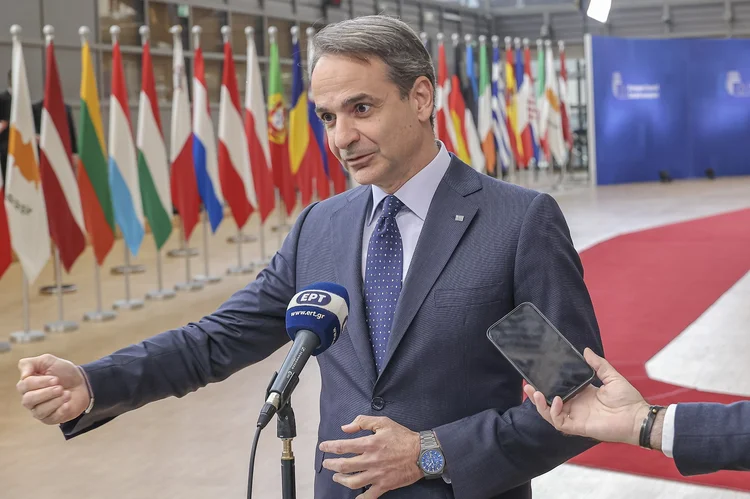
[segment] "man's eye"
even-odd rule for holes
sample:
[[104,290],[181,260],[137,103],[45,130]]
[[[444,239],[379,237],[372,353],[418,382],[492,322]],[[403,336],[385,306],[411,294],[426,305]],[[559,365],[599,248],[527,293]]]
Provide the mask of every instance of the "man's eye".
[[320,117],[321,121],[322,121],[325,123],[330,123],[334,118],[332,114],[330,113],[323,113]]
[[358,113],[362,114],[367,112],[370,110],[371,106],[367,104],[357,104],[355,108],[357,112]]

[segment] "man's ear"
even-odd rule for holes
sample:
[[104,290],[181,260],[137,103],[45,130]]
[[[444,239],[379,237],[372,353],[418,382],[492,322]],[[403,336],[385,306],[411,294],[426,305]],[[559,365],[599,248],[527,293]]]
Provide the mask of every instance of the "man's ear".
[[434,98],[435,90],[432,84],[428,78],[424,76],[420,76],[414,83],[411,94],[415,110],[420,121],[426,122],[429,121],[433,113],[434,103]]

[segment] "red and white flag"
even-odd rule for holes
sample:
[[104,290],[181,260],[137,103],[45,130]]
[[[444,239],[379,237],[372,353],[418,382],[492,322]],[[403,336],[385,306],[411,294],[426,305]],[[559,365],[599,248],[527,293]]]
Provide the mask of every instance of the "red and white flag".
[[248,144],[240,108],[236,74],[230,42],[225,40],[224,47],[224,66],[220,100],[219,131],[219,175],[224,197],[229,205],[238,228],[242,228],[257,206],[254,184],[251,174]]
[[271,169],[270,150],[263,88],[253,28],[247,27],[245,31],[247,39],[247,73],[245,93],[245,130],[249,146],[250,160],[261,220],[263,224],[275,206],[275,189],[273,181],[273,174]]
[[40,136],[40,167],[48,219],[50,235],[57,248],[64,268],[68,273],[78,257],[86,248],[85,225],[80,195],[72,164],[72,153],[70,133],[55,56],[53,40],[53,30],[51,26],[45,26],[47,44],[46,51],[46,77]]
[[173,96],[171,122],[171,138],[170,142],[171,164],[171,187],[172,201],[180,215],[183,226],[185,240],[189,240],[193,230],[198,222],[200,214],[200,198],[193,161],[191,118],[188,91],[181,36],[181,26],[172,27],[173,37]]

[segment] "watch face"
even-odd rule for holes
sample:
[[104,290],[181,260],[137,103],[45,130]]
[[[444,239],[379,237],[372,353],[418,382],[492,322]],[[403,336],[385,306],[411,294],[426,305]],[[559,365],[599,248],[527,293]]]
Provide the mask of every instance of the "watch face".
[[441,472],[444,466],[444,457],[440,451],[434,449],[425,451],[422,455],[420,461],[422,469],[427,473],[432,474]]

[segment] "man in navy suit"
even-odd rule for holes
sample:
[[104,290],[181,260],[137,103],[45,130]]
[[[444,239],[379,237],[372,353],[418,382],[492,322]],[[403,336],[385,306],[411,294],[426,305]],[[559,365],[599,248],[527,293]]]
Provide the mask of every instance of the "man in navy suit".
[[22,404],[48,425],[60,423],[67,439],[79,435],[152,401],[188,393],[264,359],[289,341],[284,329],[285,307],[298,290],[321,280],[345,285],[351,300],[348,324],[337,342],[317,358],[322,380],[319,442],[315,458],[315,497],[319,499],[370,498],[480,498],[525,499],[531,497],[530,481],[595,444],[587,439],[565,437],[545,422],[530,402],[522,403],[522,378],[487,340],[486,329],[521,302],[533,302],[579,350],[590,347],[602,354],[599,332],[580,261],[563,216],[554,198],[482,175],[457,159],[434,136],[435,76],[432,61],[416,33],[403,22],[383,16],[367,16],[330,25],[315,36],[311,89],[332,150],[361,186],[304,209],[269,266],[214,313],[194,323],[161,334],[81,367],[49,355],[20,361]]
[[609,442],[626,443],[660,451],[674,460],[679,472],[686,476],[710,473],[721,470],[750,471],[750,400],[727,405],[714,403],[695,403],[673,404],[666,408],[649,405],[635,388],[604,359],[587,348],[583,355],[604,385],[599,388],[590,385],[574,398],[564,403],[557,396],[550,407],[542,393],[529,386],[525,386],[526,393],[546,420],[563,433]]

